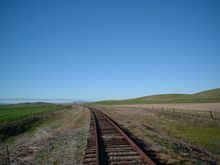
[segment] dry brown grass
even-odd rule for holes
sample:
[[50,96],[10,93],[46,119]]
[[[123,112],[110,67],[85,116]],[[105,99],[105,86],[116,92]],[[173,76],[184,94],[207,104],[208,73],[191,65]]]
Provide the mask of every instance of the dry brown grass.
[[161,108],[167,109],[171,109],[186,110],[204,110],[206,111],[212,109],[210,110],[216,111],[220,111],[220,103],[179,103],[173,104],[175,103],[171,103],[169,104],[140,104],[120,105],[116,105],[113,107],[118,107],[133,108],[137,107],[141,108],[156,109],[163,109]]
[[[73,109],[66,110],[61,113],[54,116],[44,121],[33,130],[11,138],[5,144],[1,144],[1,147],[0,164],[6,164],[10,162],[14,162],[17,164],[21,163],[22,164],[80,164],[83,158],[86,142],[88,132],[89,118],[89,111],[82,107],[77,106],[72,108]],[[9,147],[10,160],[7,160],[8,158],[5,145]]]

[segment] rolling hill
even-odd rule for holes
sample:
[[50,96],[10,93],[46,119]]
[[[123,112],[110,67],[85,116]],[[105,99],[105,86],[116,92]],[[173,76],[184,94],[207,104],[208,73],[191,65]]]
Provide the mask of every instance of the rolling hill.
[[167,94],[155,95],[147,96],[136,98],[124,100],[110,100],[95,102],[89,104],[103,104],[108,105],[127,104],[148,104],[167,103],[213,103],[220,102],[220,88],[216,88],[216,89],[209,90],[193,94]]

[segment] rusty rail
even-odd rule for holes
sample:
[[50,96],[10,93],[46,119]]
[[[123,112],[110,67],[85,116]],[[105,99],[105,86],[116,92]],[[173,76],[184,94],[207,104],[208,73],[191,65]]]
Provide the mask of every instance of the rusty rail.
[[99,137],[97,128],[98,128],[97,124],[97,120],[95,115],[94,112],[91,111],[91,115],[90,128],[90,137],[88,139],[87,143],[87,147],[86,154],[84,158],[83,164],[93,164],[100,165],[99,152],[99,144],[98,140],[99,141],[98,137]]
[[[102,165],[113,164],[129,164],[152,165],[156,165],[156,164],[125,132],[117,125],[118,124],[101,111],[93,108],[89,108],[91,112],[91,119],[90,128],[94,126],[95,128],[90,129],[90,137],[87,144],[86,152],[83,163],[87,165],[92,164]],[[87,151],[90,151],[91,147],[96,148],[96,155],[88,153]],[[91,143],[91,141],[95,141],[95,143]],[[91,144],[95,145],[97,146],[92,146]]]
[[95,141],[96,139],[96,165],[99,165],[100,164],[99,155],[99,148],[98,137],[97,124],[97,120],[95,114],[94,116],[94,112],[92,112],[95,119],[94,125],[95,129],[95,135],[96,133],[95,139],[96,137]]

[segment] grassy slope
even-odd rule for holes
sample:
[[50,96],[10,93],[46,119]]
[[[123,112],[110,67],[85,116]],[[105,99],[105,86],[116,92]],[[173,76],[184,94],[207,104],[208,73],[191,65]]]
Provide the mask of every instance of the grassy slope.
[[108,105],[125,104],[142,104],[161,103],[203,103],[220,102],[220,88],[218,88],[216,89],[210,90],[198,93],[192,94],[170,94],[156,95],[148,96],[137,98],[125,100],[111,100],[96,102],[90,104],[104,104]]

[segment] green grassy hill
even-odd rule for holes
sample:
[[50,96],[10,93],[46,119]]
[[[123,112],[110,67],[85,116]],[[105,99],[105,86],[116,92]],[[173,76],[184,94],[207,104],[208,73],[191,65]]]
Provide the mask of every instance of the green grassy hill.
[[138,98],[123,100],[110,100],[95,102],[89,104],[104,104],[108,105],[127,104],[143,104],[170,103],[209,103],[220,102],[220,88],[216,88],[218,89],[214,89],[201,92],[193,94],[169,94],[155,95],[142,97]]

